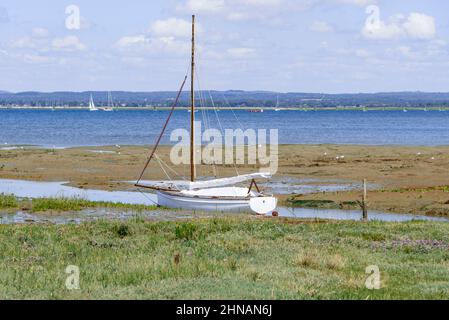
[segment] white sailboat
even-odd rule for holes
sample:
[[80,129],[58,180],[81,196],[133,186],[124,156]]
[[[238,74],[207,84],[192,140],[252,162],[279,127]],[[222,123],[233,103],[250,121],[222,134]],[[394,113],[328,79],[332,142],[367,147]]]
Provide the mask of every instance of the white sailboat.
[[114,105],[111,92],[108,92],[108,106],[106,107],[101,108],[102,111],[110,112],[114,111]]
[[[252,211],[258,214],[266,214],[276,209],[277,203],[277,199],[270,195],[265,195],[258,187],[255,179],[270,179],[271,173],[256,173],[227,178],[197,181],[197,176],[195,163],[195,134],[194,130],[195,112],[194,78],[195,72],[195,16],[192,16],[192,49],[191,72],[191,89],[190,96],[191,100],[190,117],[190,181],[164,181],[149,183],[143,183],[142,179],[146,169],[152,159],[157,157],[155,153],[186,82],[188,76],[186,76],[160,135],[135,185],[140,188],[144,188],[155,190],[157,194],[157,203],[161,206],[172,208],[206,211]],[[248,181],[249,187],[238,187],[235,185]]]
[[277,95],[277,99],[276,106],[274,110],[274,111],[278,112],[282,110],[279,108],[279,95]]
[[92,111],[98,111],[98,110],[95,105],[93,99],[92,94],[90,95],[89,106],[89,110]]

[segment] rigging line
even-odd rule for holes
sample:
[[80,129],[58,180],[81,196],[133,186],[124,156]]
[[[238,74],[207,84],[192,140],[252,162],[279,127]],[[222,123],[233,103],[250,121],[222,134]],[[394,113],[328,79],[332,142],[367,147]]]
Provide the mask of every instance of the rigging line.
[[171,177],[170,177],[164,168],[161,162],[160,161],[160,160],[157,156],[155,157],[158,163],[165,174],[170,181],[172,181]]
[[[214,160],[212,164],[213,164],[213,170],[215,177],[218,177],[219,173],[218,174],[218,169],[216,165],[215,159]],[[210,93],[210,90],[208,90],[211,101],[212,106],[214,106],[214,102]],[[215,154],[214,153],[214,158],[215,158]]]
[[157,148],[159,145],[163,135],[166,129],[170,119],[177,104],[185,84],[187,80],[187,75],[186,75],[179,91],[178,92],[177,96],[174,103],[173,104],[171,110],[162,130],[150,155],[148,158],[143,170],[142,171],[136,183],[137,184],[140,182],[149,164],[155,153]]
[[[207,97],[205,98],[204,94],[205,94],[205,90],[204,92],[201,90],[201,85],[199,76],[197,71],[197,75],[196,77],[198,86],[200,90],[200,102],[203,106],[202,111],[204,120],[205,119],[207,118],[207,123],[204,125],[208,128],[206,128],[207,130],[210,126],[207,110],[206,111],[205,106],[207,101]],[[216,177],[218,177],[218,170],[215,161],[213,161],[212,166],[213,175]]]
[[172,168],[165,162],[156,154],[155,153],[155,158],[159,161],[164,165],[166,165],[164,166],[178,177],[182,177],[184,179],[182,180],[187,180],[186,177],[180,174]]
[[159,204],[155,201],[151,199],[148,195],[139,188],[137,188],[137,191],[140,193],[146,198],[150,201],[154,203],[155,205],[159,207]]
[[[210,95],[210,90],[209,92],[211,99],[211,100],[216,117],[221,130],[222,136],[225,137],[225,134],[218,115],[217,109],[216,109],[214,101],[211,94]],[[233,165],[236,173],[238,177],[240,175],[236,164],[233,160]]]
[[229,102],[225,96],[223,92],[222,94],[223,98],[225,102],[232,112],[232,113],[234,117],[238,123],[240,127],[241,130],[244,131],[242,123],[240,121],[236,115],[234,111],[233,106],[232,108]]
[[[201,89],[201,84],[199,78],[198,70],[198,66],[196,66],[194,71],[196,76],[195,78],[199,90],[197,92],[199,96],[199,103],[201,108],[200,108],[203,119],[204,122],[205,118],[205,104],[204,93]],[[205,123],[205,126],[208,126],[208,123]]]
[[[204,93],[205,92],[201,91],[201,103],[203,106],[203,108],[201,109],[204,125],[204,127],[206,131],[209,129],[210,129],[210,125],[208,116],[207,103],[207,99],[204,95]],[[215,178],[216,177],[218,176],[218,174],[215,162],[213,162],[212,165],[212,172]],[[199,81],[198,75],[197,74],[198,84],[199,88],[201,88]]]
[[[196,80],[199,88],[200,102],[202,105],[201,112],[202,110],[203,121],[205,122],[205,126],[206,128],[210,128],[209,123],[209,119],[208,119],[206,107],[207,107],[207,99],[204,98],[204,93],[201,89],[201,87],[199,77],[199,71],[198,73],[199,68],[199,64],[196,64],[195,70]],[[196,60],[200,61],[201,59],[201,50],[197,50],[197,55],[198,59]]]

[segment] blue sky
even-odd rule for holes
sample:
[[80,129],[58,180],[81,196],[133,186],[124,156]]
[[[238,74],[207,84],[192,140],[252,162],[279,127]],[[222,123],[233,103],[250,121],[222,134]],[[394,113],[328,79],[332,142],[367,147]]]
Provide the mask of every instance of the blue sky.
[[[22,0],[0,0],[0,90],[17,91],[37,90],[42,91],[126,90],[137,91],[176,90],[189,66],[189,31],[190,15],[195,12],[198,22],[198,75],[200,88],[223,90],[229,89],[340,93],[346,92],[413,91],[449,91],[449,2],[441,0],[170,0],[163,1],[81,0],[66,1],[54,0],[26,1]],[[79,9],[79,25],[73,10],[66,13],[67,7],[72,5]]]

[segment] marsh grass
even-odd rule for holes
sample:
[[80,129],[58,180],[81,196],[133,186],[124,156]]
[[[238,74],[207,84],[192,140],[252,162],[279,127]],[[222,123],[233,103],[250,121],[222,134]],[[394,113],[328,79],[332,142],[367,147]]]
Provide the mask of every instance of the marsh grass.
[[325,208],[327,209],[338,208],[338,204],[335,202],[331,200],[317,200],[299,199],[295,198],[297,197],[293,197],[286,200],[287,204],[293,207],[315,208]]
[[[96,202],[87,200],[80,198],[66,198],[68,197],[50,198],[19,199],[13,195],[0,194],[0,209],[12,209],[25,208],[33,212],[39,212],[56,211],[61,212],[78,211],[90,208],[102,208],[121,209],[137,211],[138,212],[155,210],[158,207],[154,206],[140,205],[106,202]],[[158,209],[164,209],[163,207]]]
[[[149,222],[137,218],[126,221],[102,221],[65,225],[5,225],[0,227],[0,299],[107,299],[111,298],[138,299],[367,299],[447,299],[449,295],[449,224],[430,222],[389,223],[377,222],[316,222],[312,220],[256,219],[251,217],[199,218],[187,221]],[[368,275],[364,272],[368,265],[379,265],[382,285],[381,290],[368,290],[364,284]],[[69,264],[80,267],[80,290],[68,291],[64,285],[67,275],[65,269]]]
[[18,204],[16,197],[12,195],[9,195],[1,193],[0,196],[0,209],[4,209],[15,208],[19,205]]
[[32,211],[36,212],[53,211],[78,211],[89,208],[108,208],[125,209],[129,209],[135,211],[155,210],[158,207],[154,206],[128,204],[108,202],[96,202],[87,200],[80,198],[66,198],[63,197],[59,198],[37,198],[31,200],[31,205]]

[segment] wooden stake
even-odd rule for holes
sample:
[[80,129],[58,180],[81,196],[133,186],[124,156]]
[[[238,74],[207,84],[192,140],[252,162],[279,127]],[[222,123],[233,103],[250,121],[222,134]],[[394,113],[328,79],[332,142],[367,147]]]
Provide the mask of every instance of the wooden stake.
[[363,181],[363,192],[362,201],[357,201],[362,210],[362,220],[364,221],[368,221],[368,211],[367,192],[367,182],[365,178]]
[[366,221],[368,220],[367,200],[367,186],[366,179],[364,179],[363,182],[363,199],[362,201],[363,205],[362,210],[363,208],[363,220]]

